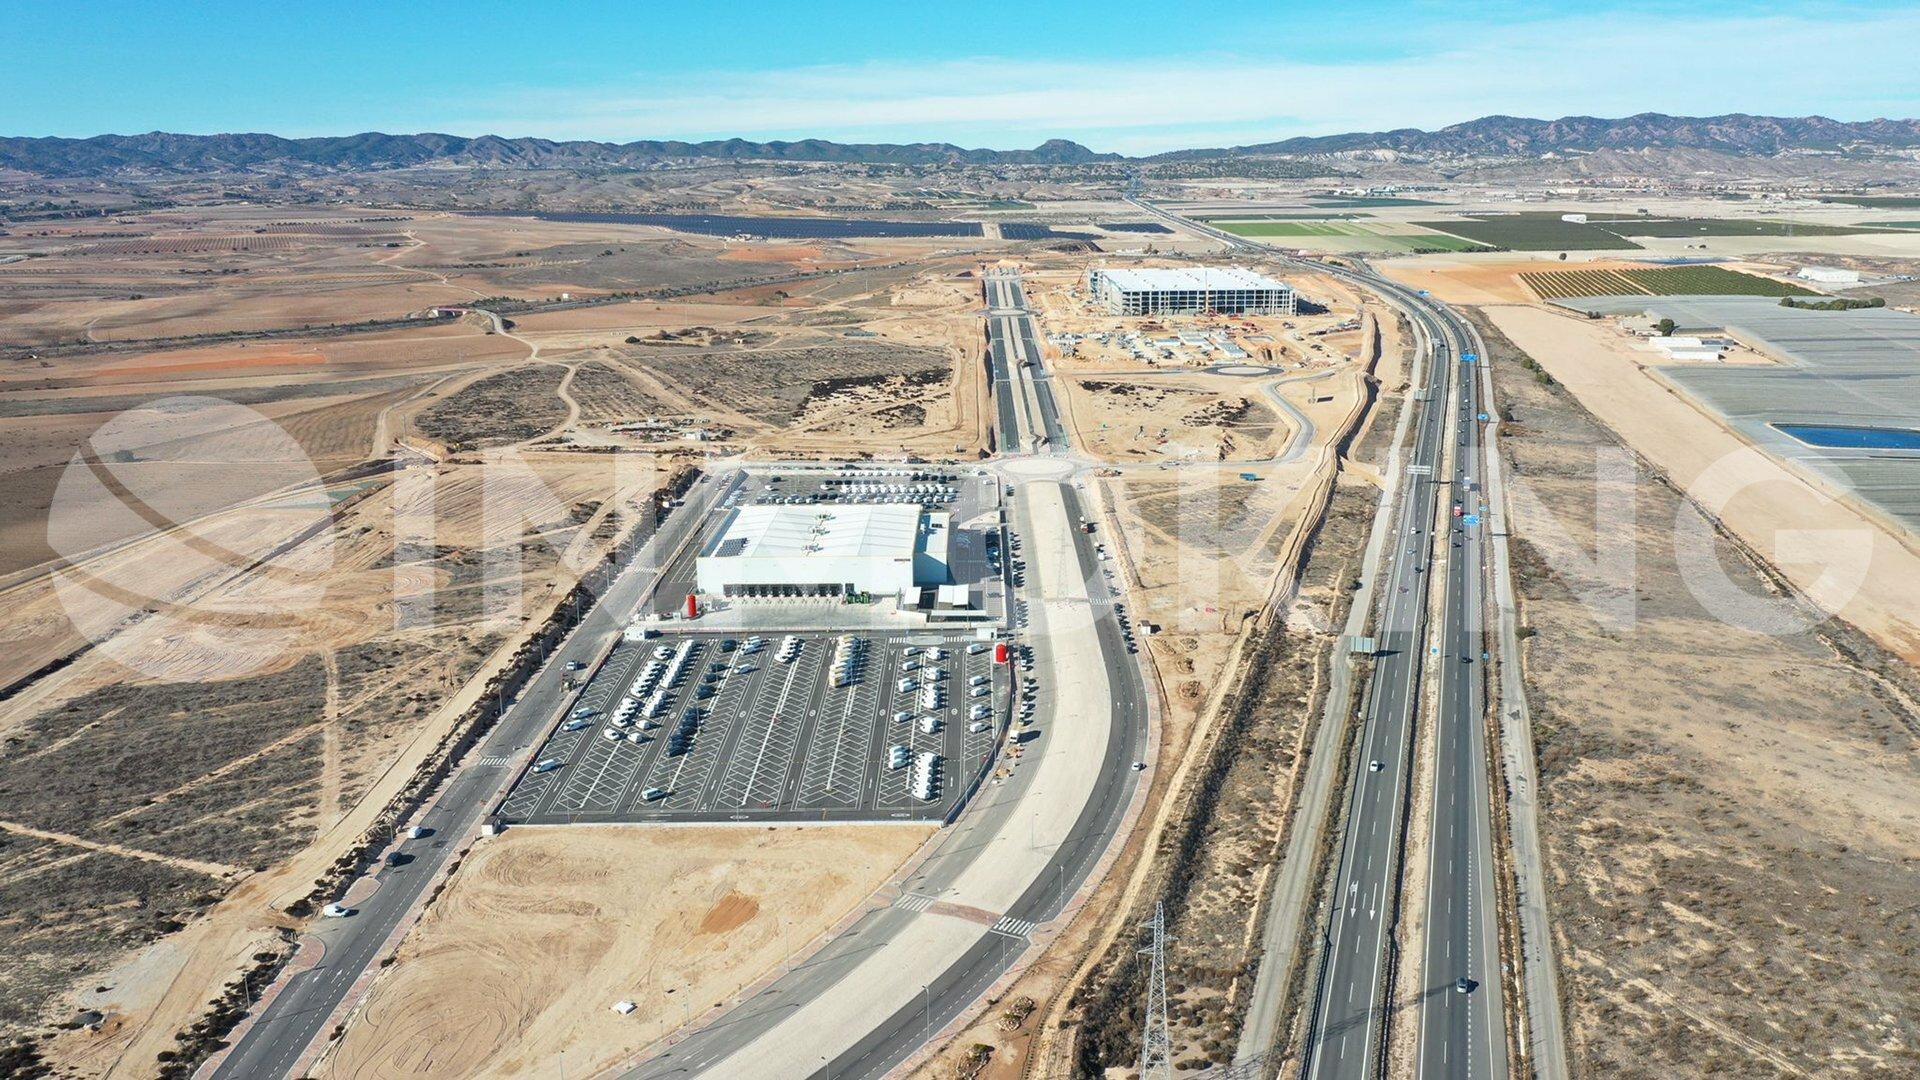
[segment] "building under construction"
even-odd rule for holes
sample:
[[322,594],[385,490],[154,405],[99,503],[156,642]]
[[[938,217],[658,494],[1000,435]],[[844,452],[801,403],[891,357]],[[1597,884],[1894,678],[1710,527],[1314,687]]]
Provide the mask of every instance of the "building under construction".
[[1111,314],[1126,315],[1225,313],[1293,316],[1297,313],[1296,297],[1290,286],[1245,268],[1223,267],[1119,269],[1095,266],[1087,272],[1088,293]]

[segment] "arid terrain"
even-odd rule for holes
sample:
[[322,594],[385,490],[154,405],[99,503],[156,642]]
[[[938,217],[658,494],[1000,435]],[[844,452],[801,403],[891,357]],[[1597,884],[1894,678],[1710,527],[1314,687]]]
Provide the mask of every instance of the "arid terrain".
[[[49,223],[11,229],[0,243],[31,257],[0,266],[7,363],[0,375],[0,446],[4,446],[6,641],[0,848],[10,930],[1,936],[9,1033],[98,1015],[94,1030],[58,1031],[41,1055],[78,1075],[142,1075],[229,978],[300,925],[288,912],[470,722],[476,698],[580,575],[651,512],[650,500],[697,451],[896,456],[903,444],[946,455],[975,455],[986,435],[969,262],[912,241],[735,244],[644,227],[621,228],[449,215],[344,214],[259,208],[156,212],[140,221]],[[784,927],[742,958],[737,987],[811,936],[780,911],[785,893],[764,898]],[[838,880],[850,907],[902,858]],[[503,318],[428,310],[488,297]],[[637,295],[636,299],[569,309],[561,296]],[[889,270],[820,278],[869,263]],[[128,514],[129,490],[153,511]]]
[[[779,964],[798,959],[807,945],[860,905],[924,842],[931,830],[915,826],[833,829],[748,830],[724,826],[710,829],[522,830],[478,850],[401,950],[390,973],[377,983],[362,1015],[313,1076],[368,1079],[415,1073],[468,1076],[545,1076],[562,1066],[586,1075],[618,1064],[729,998]],[[624,1016],[613,1008],[623,1000],[637,1007]]]
[[[1123,590],[1155,719],[1148,787],[1107,871],[998,991],[915,1069],[920,1077],[1129,1076],[1140,1051],[1139,921],[1165,903],[1177,1066],[1190,1072],[1232,1060],[1264,946],[1260,934],[1322,712],[1421,335],[1388,305],[1317,263],[1217,251],[1199,233],[1147,231],[1112,162],[889,167],[709,163],[627,173],[403,168],[214,184],[0,180],[12,211],[0,237],[0,865],[0,1036],[61,1077],[142,1077],[206,1058],[268,975],[501,704],[501,681],[537,666],[584,576],[661,518],[701,464],[808,459],[985,464],[998,439],[983,323],[982,274],[1021,272],[1104,571]],[[1920,550],[1909,536],[1763,458],[1699,535],[1736,589],[1803,609],[1819,568],[1773,557],[1779,530],[1857,529],[1871,537],[1874,573],[1829,619],[1770,635],[1723,624],[1687,586],[1672,538],[1688,485],[1744,441],[1661,379],[1622,323],[1544,304],[1543,286],[1700,257],[1784,289],[1804,267],[1847,266],[1886,281],[1843,294],[1911,305],[1920,247],[1913,210],[1804,198],[1749,206],[1714,192],[1593,189],[1578,199],[1420,174],[1418,193],[1340,194],[1321,174],[1196,162],[1145,167],[1151,197],[1316,260],[1373,258],[1386,276],[1471,311],[1492,347],[1509,474],[1527,494],[1512,523],[1554,942],[1576,1077],[1897,1076],[1920,1070],[1913,780],[1920,729]],[[310,1076],[583,1076],[626,1064],[795,962],[846,917],[878,903],[935,829],[900,826],[521,828],[478,841],[403,933]],[[1284,276],[1305,301],[1296,316],[1112,317],[1084,295],[1090,265],[1185,266],[1200,254]],[[1600,587],[1633,603],[1631,626],[1600,619],[1566,569],[1592,550],[1595,449],[1634,455],[1636,578]],[[780,219],[819,213],[966,226],[945,236],[783,236]],[[571,211],[773,215],[739,231],[564,217]],[[1296,1064],[1306,970],[1288,973],[1274,1062]],[[1614,224],[1583,247],[1559,203]],[[1724,363],[1773,363],[1738,347]]]
[[[1523,353],[1489,332],[1498,362],[1511,468],[1558,523],[1552,534],[1520,520],[1518,558],[1527,680],[1543,787],[1541,806],[1571,1048],[1582,1074],[1635,1077],[1900,1075],[1920,1067],[1920,1034],[1911,1019],[1920,996],[1920,966],[1914,954],[1915,781],[1920,718],[1913,671],[1853,627],[1835,620],[1777,636],[1729,625],[1703,610],[1677,568],[1670,529],[1681,504],[1668,473],[1644,457],[1630,479],[1642,524],[1633,538],[1639,569],[1625,592],[1634,612],[1630,627],[1613,625],[1575,595],[1592,584],[1565,575],[1568,555],[1592,550],[1595,452],[1621,445],[1565,387],[1540,383],[1518,365]],[[1717,562],[1744,593],[1781,597],[1781,577],[1723,533],[1713,542]]]

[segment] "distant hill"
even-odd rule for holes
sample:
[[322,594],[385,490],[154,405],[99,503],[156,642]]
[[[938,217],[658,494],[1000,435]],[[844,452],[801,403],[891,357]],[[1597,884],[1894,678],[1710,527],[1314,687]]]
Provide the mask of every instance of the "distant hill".
[[1325,155],[1386,151],[1427,156],[1483,157],[1522,156],[1614,150],[1707,150],[1733,154],[1767,156],[1793,151],[1893,150],[1920,147],[1920,120],[1876,120],[1848,123],[1817,116],[1790,118],[1734,114],[1712,117],[1684,117],[1647,113],[1618,119],[1576,116],[1547,120],[1495,115],[1431,131],[1412,129],[1301,138],[1221,149],[1177,151],[1160,157],[1185,158],[1237,155]]
[[233,173],[259,171],[367,171],[435,165],[526,169],[635,166],[675,159],[754,160],[909,164],[1073,164],[1123,160],[1119,154],[1098,154],[1069,140],[1051,139],[1030,150],[968,149],[945,143],[885,144],[844,144],[821,140],[758,142],[734,139],[697,142],[645,140],[623,144],[488,136],[469,138],[433,133],[402,135],[367,133],[349,136],[290,139],[264,134],[183,135],[155,132],[142,135],[103,135],[84,139],[0,137],[0,168],[53,177],[147,174]]
[[1613,151],[1702,151],[1746,157],[1778,155],[1801,151],[1864,152],[1920,149],[1920,121],[1883,119],[1847,123],[1823,117],[1782,118],[1737,114],[1700,118],[1648,113],[1623,118],[1565,117],[1553,121],[1494,115],[1432,131],[1412,129],[1299,138],[1237,147],[1183,150],[1136,159],[1091,150],[1075,142],[1055,138],[1028,150],[967,149],[948,143],[852,144],[818,140],[755,142],[745,140],[600,142],[435,134],[392,135],[379,133],[297,139],[261,134],[183,135],[179,134],[103,135],[84,139],[0,137],[0,168],[48,177],[151,176],[261,172],[352,172],[430,166],[506,168],[510,169],[632,167],[670,160],[708,160],[879,163],[910,165],[1069,165],[1126,161],[1169,162],[1245,157],[1308,158],[1380,156],[1478,159],[1577,155]]

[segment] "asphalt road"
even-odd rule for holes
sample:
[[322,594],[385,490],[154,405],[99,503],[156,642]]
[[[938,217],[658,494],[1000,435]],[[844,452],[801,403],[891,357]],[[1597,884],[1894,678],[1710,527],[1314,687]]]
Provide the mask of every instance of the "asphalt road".
[[1366,1077],[1384,1029],[1381,1002],[1388,974],[1388,946],[1394,932],[1403,815],[1413,766],[1413,742],[1426,649],[1432,521],[1439,492],[1436,482],[1445,441],[1445,413],[1433,403],[1444,402],[1451,367],[1436,361],[1429,364],[1428,402],[1421,410],[1402,504],[1384,578],[1384,614],[1375,635],[1380,647],[1363,712],[1362,766],[1353,773],[1345,837],[1335,884],[1336,906],[1326,931],[1323,969],[1312,1027],[1309,1077]]
[[[791,1076],[879,1077],[913,1055],[937,1031],[969,1009],[1026,952],[1033,927],[1056,918],[1092,872],[1118,832],[1140,777],[1131,764],[1145,758],[1148,714],[1141,671],[1126,647],[1092,538],[1074,526],[1085,514],[1072,484],[1059,484],[1065,529],[1073,542],[1073,567],[1033,567],[1035,574],[1072,573],[1084,581],[1109,693],[1108,729],[1094,784],[1076,819],[1021,895],[952,962],[925,973],[925,987],[915,999],[877,1017],[831,1060],[792,1063]],[[637,1080],[720,1074],[730,1060],[771,1033],[796,1007],[837,993],[862,994],[867,988],[847,984],[858,965],[890,944],[923,915],[924,905],[909,901],[869,913],[787,974],[629,1074]],[[996,275],[985,278],[990,346],[1004,449],[1021,447],[1025,430],[1015,417],[1037,411],[1037,429],[1063,435],[1053,397],[1035,390],[1046,376],[1017,277]],[[997,840],[1026,835],[1032,813],[1025,799],[1037,773],[1031,761],[1002,785],[985,789],[905,887],[908,898],[940,897]],[[1043,671],[1054,643],[1039,604],[1031,637]],[[1012,508],[1017,523],[1033,513],[1031,495],[1044,481],[1018,485]],[[1024,390],[1031,410],[1016,409],[1008,399]],[[1064,436],[1049,440],[1052,454],[1066,453]],[[1038,748],[1046,753],[1043,713]],[[1017,365],[1021,355],[1033,359],[1030,368]]]
[[[1479,615],[1483,540],[1480,527],[1452,518],[1451,503],[1463,497],[1467,513],[1477,508],[1479,495],[1465,490],[1469,477],[1479,480],[1478,383],[1460,357],[1475,352],[1471,330],[1445,306],[1366,270],[1303,262],[1303,268],[1354,280],[1392,300],[1424,329],[1434,348],[1402,505],[1394,521],[1373,677],[1363,712],[1361,764],[1353,776],[1334,895],[1336,906],[1325,929],[1305,1069],[1309,1077],[1342,1080],[1381,1074],[1387,1021],[1413,1016],[1418,1023],[1417,1077],[1503,1078],[1507,1069],[1492,864],[1491,797],[1483,725],[1482,651],[1488,647]],[[1432,717],[1438,740],[1426,896],[1395,898],[1417,725],[1421,712],[1421,669],[1426,660],[1436,663]],[[1398,914],[1409,901],[1425,907],[1427,928],[1421,957],[1392,956]],[[1387,1001],[1394,963],[1417,963],[1421,990],[1416,1001]],[[1243,251],[1272,249],[1182,218],[1180,223]],[[1438,629],[1430,625],[1428,573],[1444,573]]]
[[[1075,567],[1093,595],[1102,663],[1112,688],[1108,736],[1095,783],[1079,815],[1042,871],[991,928],[984,926],[960,957],[941,969],[926,971],[923,994],[872,1020],[832,1061],[793,1062],[790,1075],[857,1079],[881,1076],[911,1056],[932,1034],[963,1013],[1027,951],[1031,926],[1053,920],[1087,879],[1120,826],[1138,779],[1130,764],[1144,757],[1146,705],[1139,669],[1125,648],[1090,538],[1074,528]],[[849,983],[857,966],[925,915],[918,905],[898,904],[869,913],[781,978],[628,1075],[636,1080],[723,1074],[729,1059],[769,1035],[799,1004],[836,993],[863,994],[867,988]],[[904,886],[910,897],[940,897],[977,858],[986,857],[992,837],[1026,836],[1030,813],[1026,799],[1036,771],[1029,762],[1002,786],[984,789],[973,810],[947,832],[936,851]],[[1061,485],[1068,518],[1075,521],[1081,509],[1071,486]],[[1050,640],[1042,625],[1033,637],[1044,667]]]
[[1507,1063],[1494,879],[1488,748],[1485,741],[1485,684],[1482,674],[1491,646],[1481,617],[1485,535],[1480,438],[1480,381],[1461,355],[1477,355],[1457,319],[1444,313],[1441,320],[1460,377],[1453,380],[1454,450],[1450,497],[1462,516],[1448,515],[1444,620],[1439,644],[1438,739],[1428,849],[1425,952],[1420,964],[1422,996],[1416,1071],[1418,1077],[1506,1077]]
[[1068,450],[1067,439],[1034,323],[1027,309],[1023,287],[1016,273],[990,274],[982,280],[986,291],[990,370],[994,380],[997,409],[997,445],[1001,454],[1017,454],[1031,450],[1063,455]]
[[313,932],[325,949],[319,965],[292,977],[264,1009],[212,1075],[217,1080],[252,1080],[289,1075],[310,1045],[323,1034],[333,1014],[449,859],[492,810],[494,796],[509,769],[524,767],[529,752],[572,699],[565,664],[574,660],[592,669],[611,646],[655,579],[653,569],[664,562],[725,491],[727,483],[704,478],[688,494],[686,507],[671,514],[537,674],[417,821],[432,831],[420,839],[400,839],[396,850],[409,860],[374,873],[379,888],[355,904],[352,916],[321,921]]

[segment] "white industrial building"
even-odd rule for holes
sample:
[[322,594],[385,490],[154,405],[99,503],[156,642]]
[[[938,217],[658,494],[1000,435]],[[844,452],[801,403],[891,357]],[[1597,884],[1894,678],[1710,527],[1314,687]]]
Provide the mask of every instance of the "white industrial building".
[[868,595],[906,597],[919,588],[948,584],[949,513],[929,512],[914,504],[831,506],[813,505],[756,505],[736,509],[696,560],[697,591],[715,597],[802,597]]
[[1848,286],[1861,284],[1862,276],[1858,270],[1843,268],[1820,266],[1805,266],[1797,271],[1796,276],[1803,280],[1832,285]]
[[1138,269],[1094,267],[1087,272],[1088,293],[1112,314],[1131,315],[1197,313],[1261,314],[1291,316],[1298,312],[1292,287],[1251,270],[1235,267],[1151,268]]

